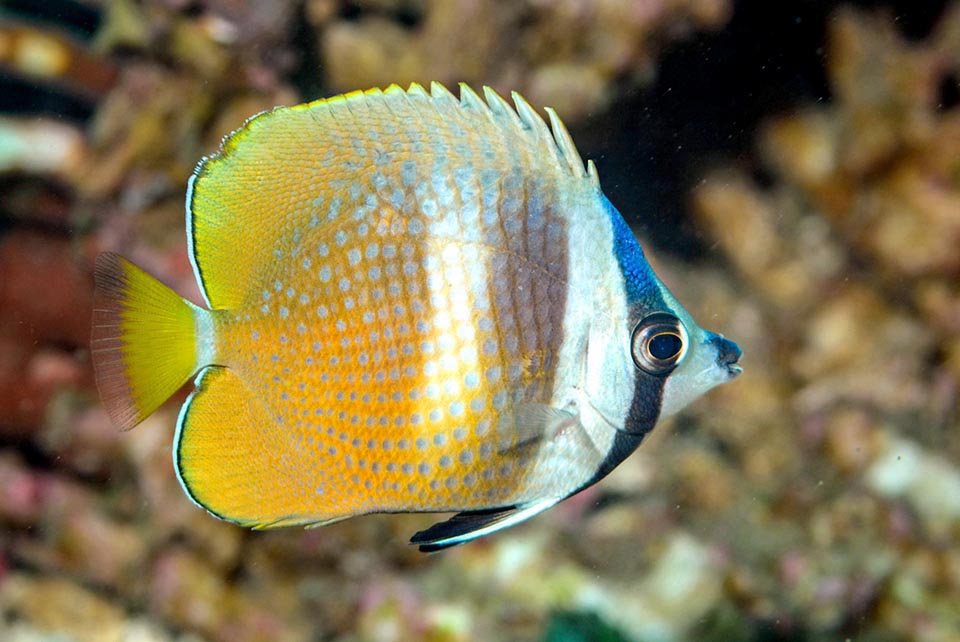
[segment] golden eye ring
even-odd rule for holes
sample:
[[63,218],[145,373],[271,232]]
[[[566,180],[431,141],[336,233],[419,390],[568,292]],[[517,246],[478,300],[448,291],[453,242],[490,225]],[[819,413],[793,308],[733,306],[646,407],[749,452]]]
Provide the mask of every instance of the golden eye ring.
[[688,345],[688,338],[685,328],[678,318],[667,312],[657,312],[646,316],[637,323],[632,333],[631,350],[635,365],[645,372],[654,376],[664,376],[670,373],[685,357]]

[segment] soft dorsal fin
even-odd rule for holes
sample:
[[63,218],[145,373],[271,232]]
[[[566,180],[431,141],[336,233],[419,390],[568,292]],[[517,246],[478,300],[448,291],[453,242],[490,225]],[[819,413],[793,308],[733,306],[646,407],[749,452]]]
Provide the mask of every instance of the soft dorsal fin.
[[423,168],[436,168],[439,163],[471,163],[505,171],[520,164],[530,173],[566,184],[596,190],[595,175],[588,171],[555,113],[548,112],[553,131],[525,100],[514,92],[514,107],[488,88],[484,88],[485,101],[463,84],[459,100],[440,84],[433,83],[429,93],[416,83],[405,91],[397,86],[352,93],[292,107],[281,107],[254,116],[224,140],[218,154],[200,161],[187,192],[187,227],[190,255],[205,299],[212,308],[238,308],[260,295],[250,276],[263,273],[259,262],[281,259],[285,241],[320,225],[335,231],[331,202],[349,216],[365,205],[357,201],[357,193],[376,192],[376,173],[385,175],[412,161]]

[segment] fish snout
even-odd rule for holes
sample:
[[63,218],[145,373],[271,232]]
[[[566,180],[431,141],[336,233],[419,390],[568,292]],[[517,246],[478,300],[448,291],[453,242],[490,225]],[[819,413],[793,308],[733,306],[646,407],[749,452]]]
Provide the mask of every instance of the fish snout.
[[742,367],[737,363],[743,353],[738,344],[718,334],[714,334],[709,341],[715,348],[717,352],[716,362],[718,366],[726,371],[732,379],[737,376],[742,372]]

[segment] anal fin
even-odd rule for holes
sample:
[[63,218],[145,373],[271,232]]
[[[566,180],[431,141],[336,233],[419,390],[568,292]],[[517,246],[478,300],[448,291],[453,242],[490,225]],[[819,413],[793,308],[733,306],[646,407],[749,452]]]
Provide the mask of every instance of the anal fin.
[[410,541],[419,546],[419,551],[427,553],[437,551],[468,542],[483,536],[508,528],[548,509],[562,499],[557,496],[530,503],[503,508],[461,512],[446,520],[414,534]]
[[331,523],[353,515],[345,510],[332,511],[324,505],[329,496],[320,497],[315,489],[321,482],[303,473],[317,466],[311,450],[302,448],[233,371],[222,367],[207,367],[198,378],[195,390],[183,406],[174,445],[174,461],[179,480],[192,500],[217,517],[256,529]]

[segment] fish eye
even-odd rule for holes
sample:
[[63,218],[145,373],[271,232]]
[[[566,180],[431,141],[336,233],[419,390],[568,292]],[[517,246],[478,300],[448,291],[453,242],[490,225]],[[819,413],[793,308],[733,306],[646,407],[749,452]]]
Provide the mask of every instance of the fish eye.
[[634,328],[632,336],[632,356],[637,367],[652,375],[664,376],[672,371],[685,356],[687,344],[687,335],[685,329],[679,319],[670,313],[658,312],[644,317]]

